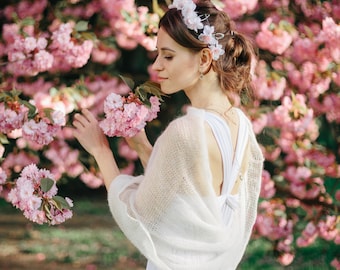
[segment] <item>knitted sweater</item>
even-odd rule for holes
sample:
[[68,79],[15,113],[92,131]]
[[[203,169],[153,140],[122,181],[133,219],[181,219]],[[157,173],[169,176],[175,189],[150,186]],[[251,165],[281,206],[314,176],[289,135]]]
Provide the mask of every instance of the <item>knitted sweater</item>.
[[108,192],[108,200],[110,209],[117,223],[128,238],[158,269],[170,269],[174,270],[189,269],[201,270],[235,269],[243,256],[255,220],[262,172],[263,158],[250,124],[244,115],[240,119],[246,126],[246,143],[250,142],[249,161],[237,198],[237,207],[229,207],[226,199],[227,215],[223,214],[219,200],[213,189],[204,124],[206,111],[189,107],[188,113],[172,122],[158,139],[155,144],[144,175],[136,177],[125,175],[118,176],[112,183]]

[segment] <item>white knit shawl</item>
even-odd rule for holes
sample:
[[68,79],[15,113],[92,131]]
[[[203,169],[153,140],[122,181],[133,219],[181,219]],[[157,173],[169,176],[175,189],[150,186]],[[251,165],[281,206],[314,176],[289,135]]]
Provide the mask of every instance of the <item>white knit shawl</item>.
[[187,114],[171,122],[164,132],[156,141],[144,175],[136,177],[125,175],[119,175],[112,183],[108,192],[108,200],[110,209],[117,223],[127,237],[158,269],[171,270],[191,269],[200,270],[220,269],[227,270],[236,268],[242,257],[249,239],[256,216],[257,207],[262,171],[263,157],[252,130],[250,122],[248,123],[249,131],[250,154],[248,168],[239,192],[239,208],[233,212],[232,221],[226,226],[212,185],[204,123],[204,111],[190,107]]

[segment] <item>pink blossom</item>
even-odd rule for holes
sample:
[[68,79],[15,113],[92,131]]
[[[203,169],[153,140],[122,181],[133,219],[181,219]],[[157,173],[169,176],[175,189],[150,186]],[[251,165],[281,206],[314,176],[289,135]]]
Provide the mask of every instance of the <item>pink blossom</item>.
[[301,63],[308,60],[313,60],[316,56],[318,48],[318,44],[312,40],[308,38],[298,38],[298,39],[294,41],[292,51],[292,58],[295,62],[300,64]]
[[[320,49],[318,50],[315,56],[315,58],[313,58],[313,60],[318,66],[318,70],[321,72],[327,72],[330,68],[332,64],[333,60],[334,61],[332,57],[332,51],[334,50],[330,50],[330,49],[326,47],[322,49]],[[327,88],[326,90],[328,90]],[[339,58],[340,60],[340,57]]]
[[47,43],[46,39],[42,38],[41,37],[37,39],[31,36],[24,38],[19,37],[15,39],[14,44],[9,46],[8,54],[8,58],[10,62],[7,69],[14,74],[21,75],[27,75],[32,76],[37,74],[37,73],[49,70],[52,66],[54,59],[50,53],[43,49]]
[[285,212],[285,206],[277,201],[273,200],[269,201],[264,201],[260,203],[259,207],[259,211],[255,225],[256,232],[258,232],[261,236],[265,236],[271,240],[275,240],[289,236],[292,232],[293,225],[291,220],[287,220]]
[[5,107],[4,103],[0,103],[0,132],[5,134],[10,132],[14,130],[15,129],[20,129],[23,125],[27,115],[28,110],[24,105],[14,104],[13,109]]
[[[16,181],[16,186],[8,193],[8,198],[13,205],[23,211],[24,216],[28,219],[39,224],[48,223],[52,225],[59,224],[72,217],[72,213],[71,210],[63,208],[58,208],[54,201],[54,197],[57,193],[58,190],[53,175],[48,170],[42,169],[38,169],[34,163],[25,167],[22,171],[19,178]],[[53,182],[53,184],[49,190],[44,190],[41,185],[41,181],[46,178]],[[68,201],[64,201],[71,207]]]
[[339,270],[340,268],[340,260],[336,258],[334,258],[331,262],[331,266],[332,266],[337,270]]
[[280,147],[273,146],[269,146],[263,147],[263,146],[261,147],[265,158],[265,160],[270,161],[275,161],[280,156],[281,152],[282,151]]
[[263,7],[272,9],[275,8],[275,9],[278,8],[288,7],[289,3],[289,0],[264,0],[262,3]]
[[27,153],[23,151],[20,151],[17,153],[12,152],[8,154],[2,162],[1,166],[8,176],[11,176],[11,171],[18,173],[26,166],[33,163],[39,163],[39,158],[35,155],[30,154],[32,153]]
[[153,120],[159,110],[159,102],[155,98],[150,98],[151,108],[147,108],[131,91],[127,98],[126,98],[116,94],[112,93],[108,96],[104,103],[105,119],[101,121],[99,125],[103,130],[105,134],[109,136],[113,136],[132,137],[145,127],[146,122]]
[[257,66],[255,71],[256,73],[253,78],[253,83],[255,87],[256,96],[261,99],[270,100],[278,100],[281,98],[286,87],[286,80],[284,77],[280,77],[277,73],[273,72],[267,72],[266,70],[265,61],[260,61]]
[[261,48],[269,51],[275,54],[279,54],[280,55],[289,47],[293,40],[292,35],[285,30],[281,28],[274,24],[272,18],[267,18],[266,21],[261,24],[261,31],[257,34],[256,39],[257,45]]
[[121,174],[133,175],[133,174],[135,170],[135,163],[133,162],[128,162],[128,164],[124,167],[120,169]]
[[97,62],[102,64],[107,65],[111,64],[116,61],[120,57],[120,53],[117,49],[113,48],[106,47],[102,46],[97,46],[99,47],[94,47],[91,53],[91,57],[93,62]]
[[300,236],[297,238],[296,243],[297,241],[297,246],[301,247],[305,247],[310,245],[314,243],[318,235],[318,231],[317,227],[313,222],[309,222],[305,228],[302,232]]
[[18,38],[19,34],[19,25],[17,24],[3,24],[2,31],[2,39],[8,44],[12,44]]
[[272,180],[270,175],[268,171],[264,170],[262,174],[262,180],[260,196],[263,198],[270,198],[274,196],[276,192],[275,185],[274,181]]
[[254,19],[250,19],[246,21],[236,21],[236,27],[238,31],[252,37],[256,34],[255,33],[259,31],[260,27],[260,22]]
[[325,97],[322,103],[323,107],[326,111],[326,117],[329,122],[336,121],[334,122],[340,123],[340,97],[339,95],[334,93],[330,93],[329,95],[325,96]]
[[296,183],[300,183],[304,181],[305,179],[309,179],[312,175],[312,171],[309,168],[305,167],[301,167],[289,166],[283,174],[285,178],[291,182]]
[[[158,27],[159,16],[156,14],[148,13],[148,7],[139,7],[137,8],[134,1],[126,2],[115,2],[116,10],[112,9],[112,3],[109,4],[109,8],[107,8],[108,2],[103,0],[101,2],[104,7],[105,5],[105,11],[108,16],[108,20],[113,31],[118,45],[123,48],[128,49],[133,49],[139,44],[143,46],[149,50],[154,50],[156,42],[155,35],[157,31]],[[124,14],[123,12],[116,12],[120,10],[124,10]]]
[[41,50],[34,55],[33,68],[39,72],[42,72],[48,70],[52,67],[54,59],[52,55],[46,51],[45,50]]
[[53,141],[53,138],[60,129],[60,126],[56,125],[50,124],[45,120],[43,120],[43,119],[38,122],[32,119],[24,123],[24,124],[22,128],[23,136],[24,138],[35,142],[41,145],[46,145]]
[[320,150],[314,149],[309,150],[311,151],[306,152],[305,156],[305,160],[311,160],[324,169],[326,175],[336,177],[338,172],[337,167],[336,165],[335,167],[336,162],[336,158],[334,154],[329,152],[327,153]]
[[228,13],[226,14],[230,14],[231,18],[235,19],[249,12],[249,13],[254,10],[258,3],[258,0],[248,0],[250,1],[244,0],[236,0],[234,1],[225,1],[224,4],[224,10]]
[[52,38],[51,36],[52,42],[51,46],[50,44],[51,49],[69,50],[70,49],[73,47],[73,43],[71,41],[71,34],[73,30],[73,27],[71,23],[67,23],[65,24],[61,24],[57,30],[52,33]]
[[326,216],[326,220],[321,220],[318,225],[319,233],[322,238],[328,241],[335,239],[336,236],[340,234],[340,230],[338,227],[337,229],[338,221],[338,217],[336,216],[328,216],[330,215]]
[[33,51],[37,48],[37,43],[35,38],[33,37],[28,37],[24,39],[23,44],[23,49],[26,54],[27,54]]
[[22,91],[23,93],[24,94],[28,96],[34,96],[35,99],[35,95],[38,94],[36,90],[39,89],[39,93],[47,93],[50,88],[51,88],[53,84],[51,82],[45,81],[44,80],[42,77],[38,77],[36,81],[32,81],[28,83],[22,82],[13,81],[13,86]]
[[83,172],[80,176],[80,178],[88,187],[93,188],[98,188],[104,184],[103,179],[100,177],[90,172]]
[[127,159],[127,160],[131,160],[133,161],[138,159],[138,154],[135,150],[131,149],[125,140],[121,139],[122,140],[119,140],[118,148],[118,152],[120,156]]
[[295,257],[296,256],[292,253],[284,253],[282,254],[278,257],[278,259],[279,263],[285,266],[289,265],[290,264],[291,264]]
[[257,118],[252,120],[252,124],[255,134],[260,134],[265,127],[266,127],[268,122],[268,118],[266,114],[260,114]]
[[53,69],[57,70],[58,69],[66,70],[70,68],[79,68],[85,65],[88,61],[90,57],[93,47],[93,41],[89,40],[86,40],[78,44],[71,37],[74,25],[71,23],[66,23],[60,25],[58,29],[53,32],[51,38],[52,42],[49,48],[55,60],[53,64]]
[[3,185],[6,183],[7,177],[7,175],[5,171],[0,167],[0,195],[3,189]]
[[90,40],[86,40],[80,45],[74,45],[69,51],[65,52],[65,59],[68,64],[72,67],[77,68],[79,68],[85,65],[88,61],[90,57],[92,50],[93,46],[93,42]]
[[335,194],[335,197],[337,201],[340,201],[340,190],[337,190]]
[[47,0],[33,1],[34,2],[25,0],[17,3],[16,5],[12,6],[7,6],[4,11],[5,14],[8,19],[12,19],[12,14],[15,12],[21,20],[22,19],[27,17],[31,17],[36,20],[40,20],[42,16],[43,12],[47,6],[48,2]]
[[338,42],[338,41],[340,37],[340,25],[336,24],[333,19],[334,18],[326,17],[322,22],[322,30],[319,35],[318,38],[325,43],[330,55],[336,63],[339,63],[340,59],[340,48]]
[[146,122],[151,121],[156,118],[158,113],[160,110],[160,100],[155,96],[151,96],[149,100],[151,104],[151,107],[148,112],[148,116],[146,118]]
[[306,131],[310,131],[314,132],[315,128],[315,121],[313,115],[313,109],[308,108],[305,102],[305,96],[299,94],[291,97],[285,96],[282,100],[282,105],[278,106],[273,112],[271,120],[271,124],[278,127],[285,127],[284,132],[292,132],[295,136],[300,136],[306,133]]
[[79,160],[79,150],[75,149],[71,149],[64,141],[55,141],[50,144],[48,150],[44,151],[44,155],[51,161],[53,165],[50,170],[54,174],[56,179],[61,178],[63,174],[68,174],[69,176],[74,178],[80,175],[84,171],[84,167],[82,165]]
[[60,126],[64,126],[66,123],[65,117],[65,113],[62,111],[58,110],[54,110],[51,115],[53,123],[54,124]]

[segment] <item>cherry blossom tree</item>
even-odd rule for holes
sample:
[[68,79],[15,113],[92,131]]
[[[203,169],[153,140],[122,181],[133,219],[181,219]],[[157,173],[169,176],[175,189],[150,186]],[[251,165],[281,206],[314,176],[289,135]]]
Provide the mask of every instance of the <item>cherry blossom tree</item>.
[[[86,154],[72,136],[70,129],[73,114],[87,107],[101,119],[105,117],[104,104],[107,98],[117,95],[126,96],[131,90],[119,77],[119,73],[133,76],[139,83],[155,78],[149,67],[153,60],[158,21],[170,1],[166,0],[151,1],[115,0],[66,0],[62,1],[30,0],[19,1],[13,0],[4,2],[0,12],[1,27],[0,54],[0,195],[20,209],[28,219],[40,223],[58,224],[71,217],[72,200],[57,195],[56,185],[60,179],[69,180],[78,179],[91,188],[102,187],[103,181],[94,160]],[[237,31],[247,34],[258,48],[258,56],[253,72],[255,100],[252,104],[241,98],[241,106],[251,119],[266,160],[263,174],[258,216],[252,236],[268,239],[271,243],[279,262],[284,265],[290,265],[299,249],[321,241],[334,245],[340,245],[340,164],[340,22],[340,4],[338,0],[323,1],[301,0],[212,0],[217,7],[226,11],[235,22]],[[110,137],[110,143],[117,156],[122,172],[136,174],[140,168],[137,156],[120,137]],[[160,131],[169,120],[176,107],[184,105],[180,100],[164,104],[164,110],[170,113],[158,116],[166,121],[155,120],[147,125],[152,130]],[[335,253],[330,265],[340,270],[339,253]],[[30,186],[26,180],[34,177],[35,186]],[[23,205],[24,198],[30,198],[30,204]],[[104,129],[109,127],[103,122]]]

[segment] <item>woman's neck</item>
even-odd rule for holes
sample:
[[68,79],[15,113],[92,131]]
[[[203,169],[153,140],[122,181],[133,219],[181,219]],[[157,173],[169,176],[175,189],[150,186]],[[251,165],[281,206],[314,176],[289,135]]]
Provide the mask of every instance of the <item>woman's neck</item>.
[[223,91],[218,84],[214,84],[201,82],[196,87],[189,91],[184,91],[188,97],[190,101],[192,106],[198,108],[203,109],[212,108],[217,110],[220,109],[225,109],[230,107],[231,105],[227,95]]
[[219,82],[215,72],[211,70],[196,82],[197,83],[189,89],[185,89],[184,91],[190,101],[192,106],[198,108],[204,109],[209,108],[222,109],[230,108],[231,104],[226,93],[222,89]]

